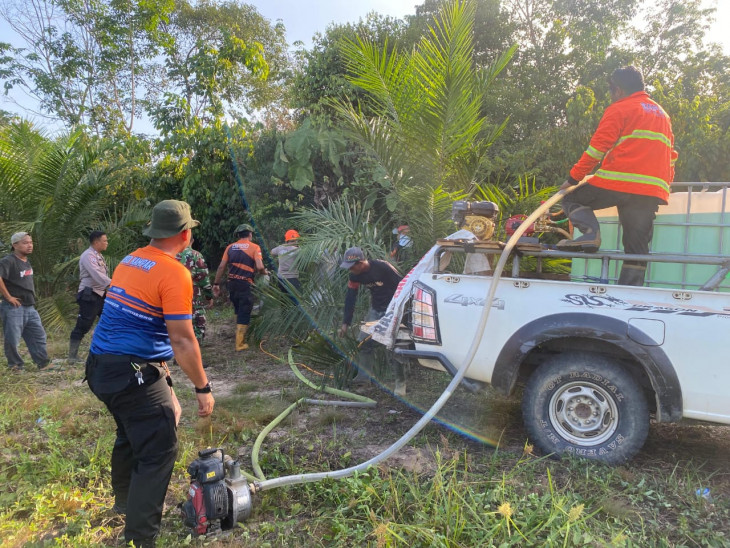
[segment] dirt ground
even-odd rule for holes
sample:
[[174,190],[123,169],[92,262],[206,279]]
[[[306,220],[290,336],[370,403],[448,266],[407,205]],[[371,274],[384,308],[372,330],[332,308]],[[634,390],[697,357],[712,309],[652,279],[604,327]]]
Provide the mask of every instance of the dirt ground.
[[[399,398],[392,395],[393,377],[386,374],[380,383],[352,386],[351,391],[376,400],[377,404],[374,409],[352,409],[311,406],[301,408],[269,434],[263,446],[262,455],[269,443],[280,443],[296,456],[311,455],[314,448],[325,454],[329,447],[333,454],[322,456],[331,464],[339,462],[343,449],[350,453],[345,464],[350,466],[375,457],[412,427],[439,396],[450,380],[446,374],[414,365],[407,367],[408,390],[407,397]],[[417,436],[418,443],[411,443],[386,462],[386,466],[417,471],[428,471],[433,465],[433,449],[464,451],[477,456],[491,455],[495,450],[520,456],[527,442],[518,399],[505,398],[493,393],[472,394],[459,387],[437,417],[442,424],[431,423]],[[712,492],[730,497],[730,426],[684,423],[676,424],[652,424],[644,449],[631,461],[631,466],[670,471],[680,463],[690,463],[713,477]],[[204,361],[209,364],[208,372],[219,400],[237,391],[239,386],[255,384],[256,388],[247,393],[247,397],[281,399],[283,392],[301,390],[302,386],[287,364],[266,355],[271,343],[263,341],[263,349],[254,346],[242,353],[233,352],[234,326],[220,321],[210,330],[203,348]],[[250,456],[252,441],[237,448],[241,457]],[[302,368],[304,375],[317,383],[318,376]],[[332,415],[336,416],[336,426],[332,426]],[[250,462],[243,458],[244,467]],[[328,395],[326,399],[339,399]]]

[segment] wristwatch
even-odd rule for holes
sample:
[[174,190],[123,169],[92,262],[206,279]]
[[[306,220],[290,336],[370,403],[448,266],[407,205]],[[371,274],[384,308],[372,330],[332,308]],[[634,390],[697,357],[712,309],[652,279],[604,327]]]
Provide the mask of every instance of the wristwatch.
[[210,382],[208,382],[205,386],[201,388],[195,387],[195,393],[200,394],[205,394],[210,393],[213,391],[212,390]]

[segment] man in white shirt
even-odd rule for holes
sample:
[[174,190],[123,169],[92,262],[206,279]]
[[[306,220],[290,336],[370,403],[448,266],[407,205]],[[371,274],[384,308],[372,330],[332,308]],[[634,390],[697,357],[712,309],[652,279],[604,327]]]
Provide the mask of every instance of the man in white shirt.
[[105,292],[110,283],[109,271],[101,252],[106,250],[108,246],[108,239],[106,233],[99,231],[92,231],[89,235],[90,247],[83,252],[79,260],[80,282],[79,288],[76,298],[79,308],[76,325],[70,336],[68,361],[73,363],[79,361],[78,354],[80,344],[85,334],[89,332],[97,317],[101,315],[104,302]]

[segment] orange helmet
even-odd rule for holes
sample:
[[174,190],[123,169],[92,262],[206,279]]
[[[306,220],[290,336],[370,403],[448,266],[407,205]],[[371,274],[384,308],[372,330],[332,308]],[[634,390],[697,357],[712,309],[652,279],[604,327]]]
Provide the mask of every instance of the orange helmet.
[[285,242],[289,242],[291,240],[296,239],[300,237],[299,233],[295,230],[291,229],[285,232]]

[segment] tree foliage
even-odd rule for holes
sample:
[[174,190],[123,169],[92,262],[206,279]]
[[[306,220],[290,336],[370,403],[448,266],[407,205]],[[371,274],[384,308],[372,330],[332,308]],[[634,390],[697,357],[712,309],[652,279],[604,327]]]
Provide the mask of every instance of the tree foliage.
[[[242,107],[250,109],[273,97],[266,85],[270,65],[265,57],[267,52],[278,64],[277,71],[283,70],[284,58],[282,53],[283,29],[271,27],[253,7],[232,2],[217,5],[207,2],[192,4],[179,0],[175,13],[163,28],[169,38],[163,49],[165,58],[164,67],[160,67],[166,78],[153,89],[159,98],[150,106],[150,114],[155,126],[165,137],[183,128],[193,125],[213,125],[227,113],[233,114]],[[269,46],[268,53],[260,39],[264,39]]]
[[[433,212],[428,203],[435,188],[448,192],[468,192],[476,182],[489,148],[504,126],[489,123],[482,110],[489,86],[511,58],[515,48],[506,50],[487,67],[480,69],[474,65],[473,35],[474,3],[468,1],[445,4],[413,52],[401,52],[396,48],[390,49],[361,38],[343,44],[350,82],[368,93],[361,101],[364,107],[340,100],[332,103],[345,125],[348,136],[358,143],[373,157],[384,174],[386,202],[389,211],[400,210],[400,216],[415,225],[421,222],[420,212]],[[431,230],[425,230],[422,237],[431,236]],[[421,236],[414,232],[417,241]]]
[[365,93],[346,78],[346,63],[342,50],[342,45],[359,37],[388,49],[393,47],[405,30],[404,22],[394,18],[371,13],[356,24],[330,25],[323,34],[315,34],[311,50],[299,49],[297,53],[297,66],[291,84],[291,106],[297,110],[301,118],[313,117],[316,125],[329,124],[334,116],[331,105],[331,98],[338,98],[354,102]]
[[90,126],[99,134],[111,135],[131,132],[136,119],[141,116],[140,99],[147,83],[155,78],[152,60],[168,38],[160,31],[160,24],[167,19],[173,7],[172,0],[102,0],[91,2],[36,0],[23,1],[9,0],[1,5],[0,14],[23,40],[24,46],[14,47],[6,43],[0,44],[0,71],[6,91],[18,86],[38,99],[42,111],[70,126],[82,124]]
[[[6,90],[21,87],[39,100],[42,111],[70,126],[90,125],[97,133],[107,135],[128,134],[133,130],[135,120],[146,114],[151,116],[158,130],[165,131],[169,121],[214,118],[224,110],[253,113],[262,107],[284,109],[284,89],[289,65],[283,25],[273,26],[251,6],[233,1],[217,4],[209,2],[190,3],[185,0],[102,0],[91,2],[77,2],[70,0],[32,0],[25,2],[10,0],[3,4],[0,14],[25,42],[20,48],[0,43],[0,71]],[[271,69],[272,79],[265,78]]]
[[[327,200],[337,197],[337,187],[344,184],[343,174],[344,168],[348,163],[348,158],[345,154],[348,144],[341,132],[322,125],[314,126],[311,117],[303,121],[296,129],[289,133],[278,142],[274,158],[273,169],[279,183],[285,177],[294,190],[301,191],[307,187],[314,187],[314,204],[322,206]],[[315,167],[320,169],[315,176]]]
[[88,137],[80,130],[51,139],[25,121],[0,127],[0,233],[6,242],[15,231],[29,231],[34,241],[32,260],[36,290],[40,299],[52,299],[41,307],[48,325],[62,325],[68,317],[68,300],[54,297],[64,292],[69,284],[77,283],[74,273],[80,253],[88,246],[87,236],[92,229],[108,230],[111,245],[110,256],[112,266],[129,251],[130,245],[139,240],[139,232],[147,219],[149,210],[131,205],[131,200],[115,199],[108,194],[123,165],[110,160],[113,142]]
[[149,113],[161,135],[158,145],[163,157],[157,162],[158,198],[175,197],[188,201],[203,227],[198,231],[199,245],[206,255],[218,258],[239,221],[251,221],[247,203],[240,198],[238,164],[234,151],[246,150],[251,146],[246,134],[247,125],[242,119],[228,125],[224,119],[231,114],[230,105],[235,104],[250,91],[257,90],[264,93],[265,87],[254,83],[265,81],[269,73],[269,66],[264,56],[264,46],[255,39],[255,29],[241,27],[229,17],[236,15],[245,22],[247,17],[258,25],[256,30],[263,32],[267,29],[280,39],[281,29],[270,29],[253,8],[232,3],[219,5],[201,3],[194,6],[183,4],[165,28],[171,39],[166,48],[165,70],[169,78],[162,99]]

